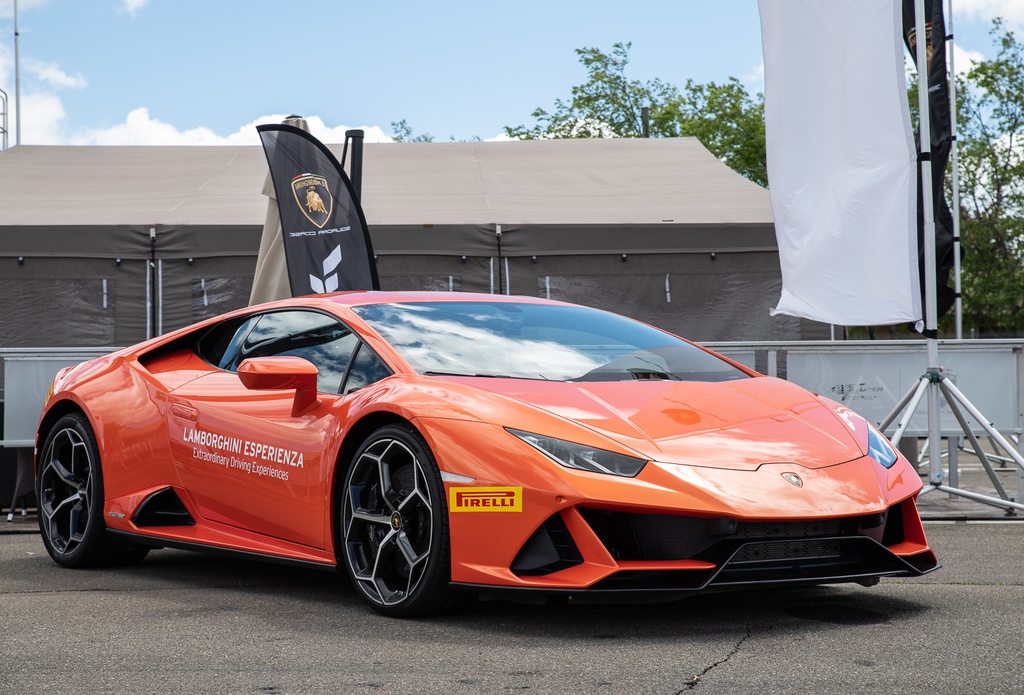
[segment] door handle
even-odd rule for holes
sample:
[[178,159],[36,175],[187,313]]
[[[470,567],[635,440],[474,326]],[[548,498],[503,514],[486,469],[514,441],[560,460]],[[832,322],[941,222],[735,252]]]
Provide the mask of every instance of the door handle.
[[177,417],[192,421],[197,421],[198,417],[198,411],[193,407],[179,403],[173,403],[171,407],[171,415]]

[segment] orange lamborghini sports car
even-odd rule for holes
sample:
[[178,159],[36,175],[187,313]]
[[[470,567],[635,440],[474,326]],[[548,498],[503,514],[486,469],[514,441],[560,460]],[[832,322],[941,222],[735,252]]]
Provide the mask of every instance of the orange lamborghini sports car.
[[62,371],[55,379],[38,427],[36,471],[42,538],[51,557],[66,568],[138,562],[154,547],[188,548],[345,571],[364,602],[384,615],[415,616],[443,611],[468,592],[486,597],[571,595],[574,599],[677,598],[703,590],[848,581],[871,586],[884,576],[917,576],[937,568],[914,501],[922,485],[915,469],[862,417],[832,401],[749,369],[659,329],[599,310],[534,298],[463,294],[366,292],[301,297],[239,310]]

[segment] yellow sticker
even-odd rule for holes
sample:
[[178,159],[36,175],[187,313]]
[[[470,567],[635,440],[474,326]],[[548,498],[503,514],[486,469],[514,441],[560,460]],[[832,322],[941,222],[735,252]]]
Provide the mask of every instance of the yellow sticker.
[[451,487],[449,498],[449,508],[451,512],[522,512],[522,487]]

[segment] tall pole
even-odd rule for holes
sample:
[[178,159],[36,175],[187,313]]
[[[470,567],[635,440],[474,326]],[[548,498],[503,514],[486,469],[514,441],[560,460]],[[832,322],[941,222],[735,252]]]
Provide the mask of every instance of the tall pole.
[[0,89],[0,150],[7,150],[8,146],[8,99],[7,94],[4,90]]
[[928,364],[927,373],[929,378],[928,403],[930,481],[934,486],[942,483],[939,396],[939,383],[941,379],[937,339],[937,311],[934,204],[932,190],[931,140],[928,89],[927,39],[924,0],[916,0],[915,7],[916,56],[918,79],[920,156],[919,160],[923,217],[925,285],[925,332]]
[[17,0],[14,0],[13,10],[14,12],[14,33],[15,55],[15,109],[16,131],[16,145],[21,145],[21,111],[20,82],[19,43],[18,18],[18,5]]
[[950,86],[951,132],[951,145],[953,236],[955,311],[956,337],[959,340],[963,338],[963,320],[961,290],[960,205],[958,159],[957,124],[956,79],[953,44],[953,21],[952,0],[948,0],[946,16],[946,25],[948,33],[948,46]]

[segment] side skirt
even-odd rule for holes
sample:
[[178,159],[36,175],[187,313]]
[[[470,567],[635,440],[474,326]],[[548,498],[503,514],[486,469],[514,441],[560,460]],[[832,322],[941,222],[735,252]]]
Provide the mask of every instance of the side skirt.
[[306,560],[302,560],[273,555],[177,540],[158,538],[118,530],[106,529],[108,533],[126,542],[156,548],[169,548],[206,553],[240,559],[286,565],[310,569],[333,571],[339,571],[339,565],[330,563],[323,563]]

